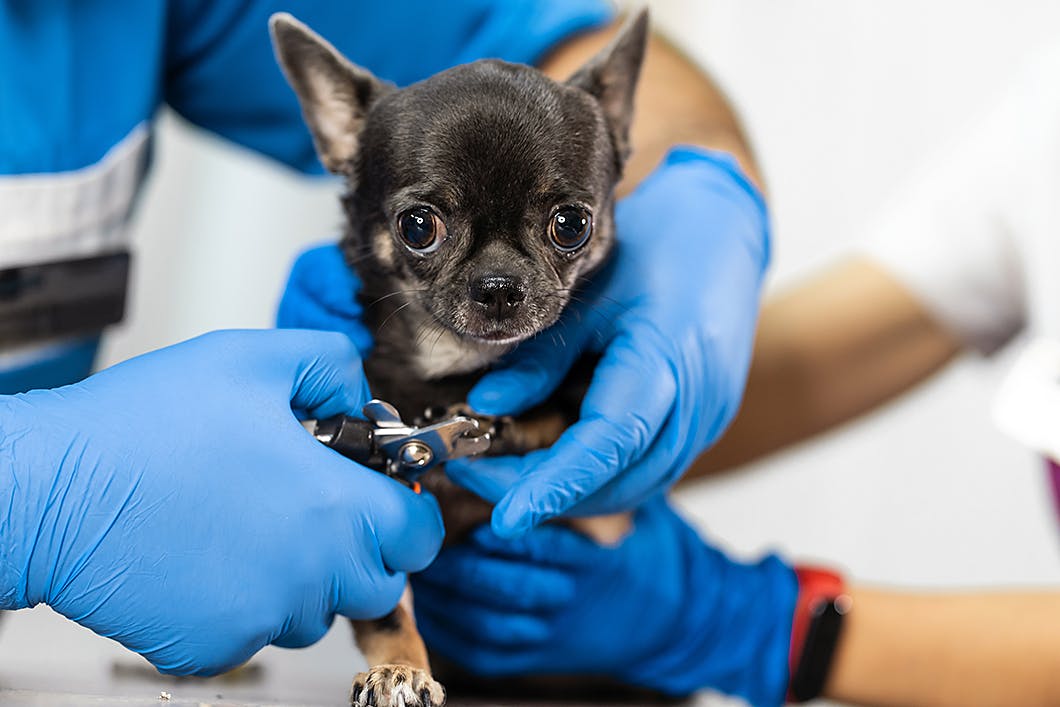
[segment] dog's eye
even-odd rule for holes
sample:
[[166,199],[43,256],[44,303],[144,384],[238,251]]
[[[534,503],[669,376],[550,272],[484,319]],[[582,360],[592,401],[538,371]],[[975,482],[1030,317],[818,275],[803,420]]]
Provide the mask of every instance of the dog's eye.
[[549,228],[549,235],[556,248],[564,252],[569,252],[577,249],[586,243],[592,232],[592,220],[590,214],[585,210],[578,207],[568,206],[560,209],[553,215]]
[[428,208],[424,207],[415,207],[402,213],[398,218],[398,230],[401,237],[410,248],[421,251],[428,251],[445,237],[445,227],[441,219]]

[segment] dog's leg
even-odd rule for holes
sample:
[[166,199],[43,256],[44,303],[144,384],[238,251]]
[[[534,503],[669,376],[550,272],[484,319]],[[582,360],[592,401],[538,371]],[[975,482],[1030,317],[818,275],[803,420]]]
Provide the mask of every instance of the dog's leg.
[[564,522],[577,531],[583,534],[601,546],[612,547],[619,545],[631,531],[633,526],[633,515],[629,511],[608,515],[568,519]]
[[431,675],[425,646],[415,626],[412,611],[410,590],[407,586],[401,602],[388,616],[370,621],[352,621],[357,644],[371,668],[355,676],[350,695],[350,703],[356,707],[442,707],[445,703],[445,690]]

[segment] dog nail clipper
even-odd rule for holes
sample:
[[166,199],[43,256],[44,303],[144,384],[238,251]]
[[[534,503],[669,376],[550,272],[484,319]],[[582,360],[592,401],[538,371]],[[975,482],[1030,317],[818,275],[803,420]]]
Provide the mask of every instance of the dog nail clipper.
[[418,480],[428,470],[438,464],[452,459],[481,454],[489,449],[491,439],[489,431],[481,431],[479,421],[462,415],[451,415],[422,426],[406,425],[394,405],[374,398],[362,408],[363,419],[340,415],[317,421],[308,421],[305,425],[317,440],[355,462],[384,473],[406,484],[418,493],[420,489]]

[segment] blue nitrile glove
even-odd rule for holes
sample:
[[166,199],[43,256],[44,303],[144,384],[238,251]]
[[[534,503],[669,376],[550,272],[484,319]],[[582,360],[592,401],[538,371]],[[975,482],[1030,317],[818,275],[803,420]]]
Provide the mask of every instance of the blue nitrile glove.
[[413,578],[417,623],[429,645],[474,673],[494,677],[522,674],[539,675],[571,673],[605,675],[624,683],[680,696],[706,688],[740,696],[757,706],[782,704],[787,689],[789,642],[798,587],[794,572],[773,555],[751,565],[734,562],[708,545],[660,498],[649,502],[635,514],[635,531],[615,548],[603,548],[568,528],[546,524],[515,540],[501,540],[486,526],[476,531],[469,542],[444,550],[429,569]]
[[293,265],[277,311],[277,327],[343,332],[352,340],[363,356],[373,345],[371,334],[361,321],[363,310],[356,296],[362,284],[347,264],[338,246],[333,244],[313,247],[300,254]]
[[752,353],[761,284],[770,253],[765,202],[728,154],[679,147],[616,209],[617,247],[613,260],[559,323],[561,337],[540,336],[518,347],[505,368],[487,375],[469,394],[470,407],[484,414],[516,414],[549,397],[583,350],[603,352],[579,419],[552,448],[517,457],[451,462],[446,471],[453,479],[486,497],[502,497],[493,514],[493,530],[510,537],[561,513],[592,514],[630,509],[675,482],[690,462],[719,438],[739,407]]
[[358,355],[342,334],[301,331],[217,332],[127,361],[71,386],[0,397],[0,609],[16,609],[44,603],[65,616],[144,655],[164,673],[213,674],[240,664],[268,643],[289,647],[308,645],[323,636],[335,614],[365,618],[383,615],[398,602],[407,572],[423,569],[438,551],[443,533],[436,501],[343,458],[317,442],[299,425],[292,408],[318,417],[359,410],[367,396]]

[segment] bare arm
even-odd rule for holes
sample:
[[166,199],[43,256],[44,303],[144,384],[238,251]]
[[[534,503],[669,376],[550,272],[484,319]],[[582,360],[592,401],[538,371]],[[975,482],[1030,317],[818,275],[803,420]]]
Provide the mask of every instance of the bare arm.
[[[632,136],[633,153],[626,167],[625,178],[618,188],[619,195],[626,194],[655,167],[667,150],[675,144],[694,144],[731,153],[750,177],[761,186],[761,179],[746,139],[732,109],[720,91],[703,72],[664,39],[656,35],[650,39],[637,91]],[[607,28],[577,37],[562,44],[546,58],[541,67],[545,73],[557,79],[564,80],[608,42],[622,24],[618,21]]]
[[928,315],[910,293],[870,261],[853,259],[839,263],[801,285],[768,301],[762,311],[754,357],[742,407],[731,427],[716,446],[698,459],[685,478],[694,478],[745,463],[839,425],[901,394],[939,369],[958,353],[961,343]]
[[905,594],[856,588],[851,593],[854,607],[847,617],[825,694],[829,698],[856,704],[947,707],[969,707],[1006,704],[1032,706],[1060,705],[1060,595],[1043,593],[939,594]]

